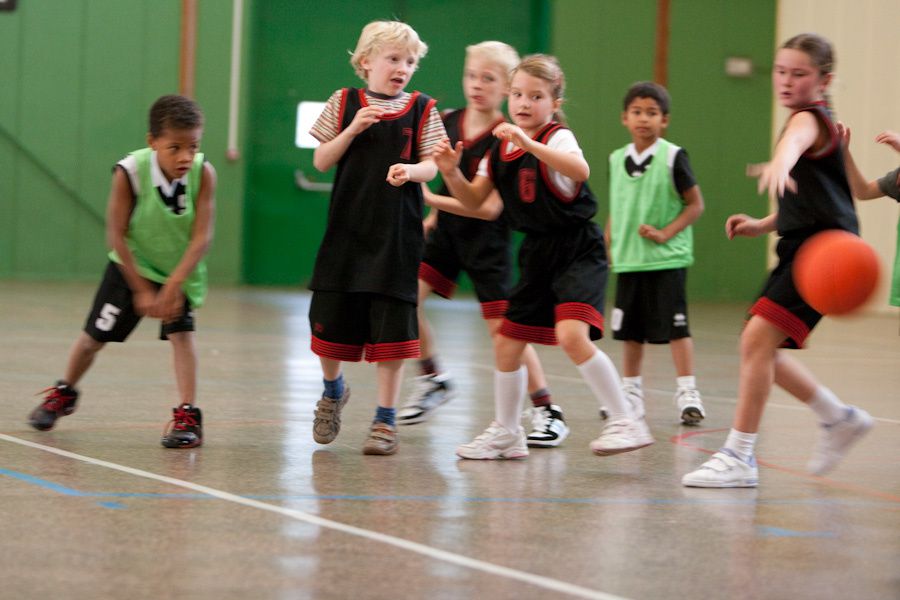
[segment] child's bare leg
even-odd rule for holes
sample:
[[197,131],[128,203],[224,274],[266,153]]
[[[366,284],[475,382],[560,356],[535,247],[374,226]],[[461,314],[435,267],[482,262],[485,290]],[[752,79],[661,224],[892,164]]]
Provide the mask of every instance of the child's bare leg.
[[193,405],[196,398],[197,358],[193,332],[187,331],[166,334],[172,345],[173,350],[174,368],[176,383],[180,399],[180,405]]
[[433,360],[435,351],[435,342],[432,328],[426,316],[424,306],[426,300],[433,290],[429,284],[419,279],[418,284],[418,297],[417,314],[420,340],[421,354],[421,361],[429,360]]
[[786,338],[786,334],[764,319],[754,315],[747,323],[741,336],[738,402],[732,428],[741,432],[754,434],[758,432],[759,425],[775,376],[775,359],[778,349]]
[[331,381],[336,380],[341,374],[341,361],[320,356],[320,362],[324,379]]
[[641,374],[644,348],[644,344],[636,341],[627,340],[624,342],[623,359],[623,377],[639,377]]
[[[548,405],[552,403],[547,384],[546,376],[536,350],[529,343],[525,347],[521,356],[521,362],[526,367],[527,373],[527,390],[531,397],[532,401],[535,406],[542,405]],[[494,341],[498,337],[502,319],[486,319],[489,332]]]
[[670,349],[677,376],[681,377],[694,375],[694,350],[691,336],[670,341]]
[[74,388],[83,376],[89,369],[92,365],[98,352],[105,346],[105,343],[95,340],[85,332],[81,332],[80,336],[76,339],[71,348],[70,351],[63,381]]
[[396,406],[399,396],[402,378],[404,360],[379,361],[376,367],[378,388],[377,393],[377,402],[379,407],[384,408],[392,409]]

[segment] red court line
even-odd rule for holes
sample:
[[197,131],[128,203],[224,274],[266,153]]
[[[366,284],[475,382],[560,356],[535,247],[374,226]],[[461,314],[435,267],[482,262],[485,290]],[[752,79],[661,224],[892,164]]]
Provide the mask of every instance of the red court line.
[[[817,476],[801,471],[782,466],[766,461],[756,459],[759,465],[835,488],[842,489],[885,500],[900,503],[900,496],[878,490],[856,485],[839,482],[825,477]],[[675,435],[670,438],[671,443],[709,454],[714,454],[717,450],[711,450],[686,442],[687,438],[713,433],[729,431],[729,428],[719,428],[693,431]]]

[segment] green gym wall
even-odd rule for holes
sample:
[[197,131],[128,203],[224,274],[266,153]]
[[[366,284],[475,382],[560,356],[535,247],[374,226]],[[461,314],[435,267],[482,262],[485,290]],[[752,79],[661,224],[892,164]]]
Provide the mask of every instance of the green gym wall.
[[[488,39],[506,40],[522,52],[547,51],[558,55],[569,81],[565,110],[592,167],[591,185],[600,202],[599,223],[606,216],[607,154],[629,140],[620,120],[622,94],[633,81],[653,78],[657,0],[417,0],[343,0],[327,3],[268,0],[245,0],[238,161],[226,160],[232,2],[199,1],[195,95],[207,115],[202,149],[218,172],[216,238],[208,262],[213,283],[302,286],[309,278],[326,217],[328,194],[299,190],[293,179],[298,169],[320,183],[332,177],[312,170],[311,150],[294,147],[295,109],[300,100],[324,100],[337,87],[360,84],[347,61],[361,26],[373,19],[398,17],[411,23],[431,47],[411,85],[434,96],[442,107],[458,107],[463,101],[460,85],[465,45]],[[15,10],[0,16],[0,279],[98,279],[105,261],[104,216],[112,165],[127,152],[144,145],[148,105],[159,95],[178,91],[180,0],[21,0]],[[668,138],[687,149],[706,201],[706,212],[695,226],[696,262],[688,278],[692,300],[750,300],[765,272],[765,240],[730,246],[722,235],[724,218],[734,212],[763,213],[767,205],[743,174],[745,163],[764,160],[770,150],[771,97],[768,73],[774,47],[775,0],[736,3],[714,0],[671,2],[668,82],[673,102]],[[757,69],[750,78],[727,78],[723,66],[728,56],[750,57]]]

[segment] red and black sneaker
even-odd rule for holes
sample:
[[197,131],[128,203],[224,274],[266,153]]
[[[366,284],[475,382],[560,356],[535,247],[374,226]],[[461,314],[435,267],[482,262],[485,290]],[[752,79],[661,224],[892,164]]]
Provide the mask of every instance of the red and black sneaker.
[[29,414],[29,424],[37,430],[46,431],[53,428],[58,418],[72,414],[76,409],[77,400],[79,395],[77,390],[60,380],[54,385],[38,393],[46,395],[43,402]]
[[201,445],[203,436],[202,427],[202,414],[200,408],[186,404],[173,408],[173,418],[167,425],[161,440],[163,446],[169,448],[193,448]]

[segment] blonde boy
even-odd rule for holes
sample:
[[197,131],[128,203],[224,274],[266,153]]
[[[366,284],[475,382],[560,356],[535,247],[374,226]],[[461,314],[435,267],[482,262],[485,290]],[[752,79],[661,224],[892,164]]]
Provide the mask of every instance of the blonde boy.
[[316,407],[313,436],[318,443],[329,444],[339,434],[341,410],[351,395],[340,371],[342,360],[377,362],[377,412],[362,450],[366,454],[393,454],[397,449],[395,410],[404,359],[420,355],[416,317],[416,277],[423,244],[421,183],[431,180],[437,172],[434,163],[428,158],[435,144],[446,135],[433,99],[419,92],[404,91],[428,47],[411,27],[398,21],[376,21],[365,26],[350,61],[357,74],[367,83],[365,88],[343,88],[335,91],[310,133],[322,143],[314,152],[314,167],[324,172],[337,164],[327,226],[318,254],[310,287],[313,292],[309,313],[313,350],[320,358],[326,388]]

